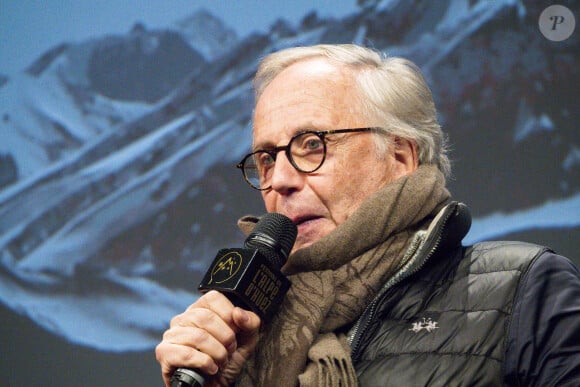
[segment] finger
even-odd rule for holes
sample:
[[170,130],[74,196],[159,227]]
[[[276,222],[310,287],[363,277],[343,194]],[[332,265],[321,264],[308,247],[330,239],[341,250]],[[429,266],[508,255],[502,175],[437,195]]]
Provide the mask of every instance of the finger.
[[[189,347],[196,350],[204,353],[211,357],[218,365],[222,366],[227,363],[229,352],[227,348],[214,336],[204,329],[196,327],[185,327],[177,326],[165,332],[162,340],[171,344]],[[235,342],[235,337],[225,342]],[[233,331],[230,335],[234,336]]]
[[[239,329],[237,336],[237,343],[238,347],[236,359],[236,362],[245,361],[253,354],[259,338],[259,332],[261,321],[259,317],[254,313],[237,307],[234,311],[233,316],[235,322]],[[242,359],[238,358],[239,355]]]
[[[183,327],[184,328],[200,328],[219,342],[230,351],[235,346],[236,332],[237,328],[232,327],[233,323],[229,324],[222,319],[220,315],[211,310],[204,308],[190,308],[184,313],[173,318],[171,322],[171,327],[165,334],[173,334],[173,328]],[[199,335],[198,339],[203,340],[208,339],[202,332],[195,333]],[[201,342],[192,342],[191,344],[200,344]]]
[[243,331],[245,333],[258,333],[261,324],[261,320],[258,315],[250,311],[248,311],[238,307],[235,307],[232,314],[234,323],[239,329],[239,331]]
[[235,306],[233,304],[227,297],[218,291],[213,290],[206,293],[201,297],[193,304],[187,310],[198,308],[208,309],[214,312],[224,321],[228,324],[234,327],[233,322],[232,316],[232,312]]
[[189,347],[174,344],[163,341],[156,348],[156,357],[161,366],[163,378],[168,386],[172,375],[177,368],[189,368],[196,369],[208,375],[215,375],[219,368],[212,358],[206,354]]

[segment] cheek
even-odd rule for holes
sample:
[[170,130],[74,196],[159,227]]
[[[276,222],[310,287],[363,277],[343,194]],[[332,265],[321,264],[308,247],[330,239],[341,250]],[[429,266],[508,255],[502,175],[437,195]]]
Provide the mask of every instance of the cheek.
[[393,180],[393,178],[390,166],[385,160],[372,159],[368,158],[360,163],[357,167],[343,170],[342,173],[338,174],[333,185],[336,188],[330,192],[328,204],[330,210],[338,222],[342,222],[358,209],[359,206],[371,195],[382,188]]
[[336,174],[331,184],[326,185],[325,194],[320,191],[322,197],[326,199],[325,203],[332,217],[337,224],[344,222],[358,207],[360,204],[368,195],[369,190],[362,178],[364,170],[348,171],[344,170],[340,173]]
[[267,212],[274,212],[276,211],[276,207],[275,196],[272,191],[262,191],[261,194],[264,205]]

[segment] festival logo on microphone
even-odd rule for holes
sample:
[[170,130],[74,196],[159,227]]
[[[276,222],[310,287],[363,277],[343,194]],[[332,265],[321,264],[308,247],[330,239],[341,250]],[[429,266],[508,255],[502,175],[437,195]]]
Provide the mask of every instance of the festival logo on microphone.
[[221,284],[226,282],[233,278],[237,274],[241,267],[243,262],[243,257],[239,252],[230,250],[218,259],[214,264],[211,271],[211,276],[208,285],[215,284]]

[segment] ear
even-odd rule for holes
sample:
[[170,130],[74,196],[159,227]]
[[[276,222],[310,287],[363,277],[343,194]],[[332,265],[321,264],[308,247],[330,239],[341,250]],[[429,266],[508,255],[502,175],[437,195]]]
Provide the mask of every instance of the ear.
[[397,167],[402,174],[405,175],[413,173],[418,167],[419,163],[418,156],[417,145],[415,141],[398,137],[395,137],[393,142],[394,150],[394,155]]

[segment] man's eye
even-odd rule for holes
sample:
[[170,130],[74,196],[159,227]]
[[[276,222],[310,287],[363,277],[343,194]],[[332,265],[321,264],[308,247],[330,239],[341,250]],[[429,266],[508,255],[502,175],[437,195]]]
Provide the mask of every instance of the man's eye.
[[305,142],[304,147],[307,150],[316,150],[320,149],[323,145],[321,140],[317,137],[313,138],[310,138]]
[[257,159],[258,163],[259,166],[264,167],[268,167],[274,164],[275,160],[269,153],[263,152],[261,153],[260,153]]
[[310,133],[306,133],[306,134],[296,140],[293,145],[293,150],[300,154],[313,152],[322,149],[324,145],[321,139],[317,136]]

